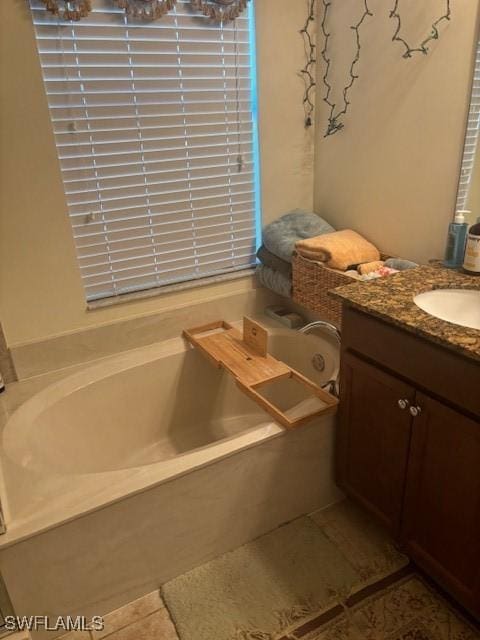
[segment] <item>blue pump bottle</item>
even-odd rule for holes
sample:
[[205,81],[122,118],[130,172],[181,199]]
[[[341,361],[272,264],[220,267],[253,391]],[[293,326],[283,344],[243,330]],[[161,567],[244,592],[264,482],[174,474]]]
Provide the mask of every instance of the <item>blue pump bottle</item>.
[[457,268],[463,265],[466,243],[468,232],[468,224],[465,219],[465,214],[470,214],[470,211],[458,211],[455,215],[454,222],[450,223],[448,231],[447,245],[444,263],[445,266],[451,268]]

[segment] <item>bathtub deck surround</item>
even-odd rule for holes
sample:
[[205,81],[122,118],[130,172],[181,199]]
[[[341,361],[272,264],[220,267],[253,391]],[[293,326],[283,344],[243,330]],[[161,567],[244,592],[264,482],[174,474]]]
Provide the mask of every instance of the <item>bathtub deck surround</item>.
[[[216,369],[180,337],[105,358],[93,364],[79,366],[64,378],[57,372],[45,375],[48,385],[42,390],[40,377],[12,384],[1,402],[8,416],[2,439],[3,494],[6,498],[7,533],[0,537],[0,564],[14,607],[20,615],[38,612],[102,615],[152,591],[161,584],[288,521],[332,503],[341,496],[333,481],[334,416],[322,417],[297,430],[285,431],[239,390],[228,374]],[[266,316],[256,318],[271,328],[270,352],[321,386],[333,377],[338,365],[338,344],[329,336],[304,335],[282,328]],[[313,366],[312,356],[319,351],[326,360],[322,373]],[[19,408],[15,396],[17,388],[22,403]]]
[[[234,322],[244,315],[259,316],[268,305],[278,303],[280,299],[275,293],[260,287],[249,291],[228,295],[217,295],[200,302],[172,307],[160,312],[108,323],[101,323],[91,328],[60,334],[41,340],[11,345],[11,356],[20,380],[41,375],[55,370],[95,361],[101,358],[178,337],[179,327],[211,322],[221,316],[230,322]],[[94,316],[97,311],[89,311]]]
[[[183,334],[192,345],[200,350],[215,367],[224,369],[232,375],[239,388],[278,422],[288,428],[298,427],[314,419],[335,413],[338,402],[336,398],[325,391],[319,386],[288,365],[272,357],[268,352],[268,331],[258,323],[244,316],[243,323],[243,332],[222,320],[195,328],[184,330]],[[298,384],[310,396],[285,411],[264,396],[259,389],[288,381]]]

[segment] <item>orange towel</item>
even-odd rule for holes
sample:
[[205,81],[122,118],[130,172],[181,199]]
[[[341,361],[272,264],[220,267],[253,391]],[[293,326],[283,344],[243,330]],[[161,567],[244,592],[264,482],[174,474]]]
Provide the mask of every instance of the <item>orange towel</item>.
[[385,262],[380,260],[380,261],[371,262],[367,263],[364,263],[358,266],[357,270],[359,274],[364,275],[377,271],[384,266]]
[[330,268],[346,271],[352,265],[356,265],[380,260],[380,254],[377,248],[355,231],[351,230],[343,230],[315,237],[297,242],[295,246],[298,253],[303,256],[309,259],[325,263]]

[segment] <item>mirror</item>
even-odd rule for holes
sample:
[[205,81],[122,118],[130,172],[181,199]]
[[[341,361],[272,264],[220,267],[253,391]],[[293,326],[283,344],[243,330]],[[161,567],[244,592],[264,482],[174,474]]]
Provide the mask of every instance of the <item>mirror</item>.
[[465,219],[470,224],[474,224],[480,216],[480,101],[480,41],[478,42],[475,61],[470,105],[461,171],[456,206],[456,212],[461,210],[471,212]]

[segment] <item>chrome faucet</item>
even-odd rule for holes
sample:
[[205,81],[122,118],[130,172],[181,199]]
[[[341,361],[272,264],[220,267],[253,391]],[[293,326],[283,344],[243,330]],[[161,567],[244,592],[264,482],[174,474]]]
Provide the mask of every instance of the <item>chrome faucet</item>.
[[[310,323],[299,329],[300,333],[308,334],[316,329],[320,329],[334,336],[340,347],[341,343],[341,331],[334,325],[326,321],[318,320]],[[338,369],[336,377],[330,380],[323,385],[322,388],[338,398],[339,396],[339,371]]]

